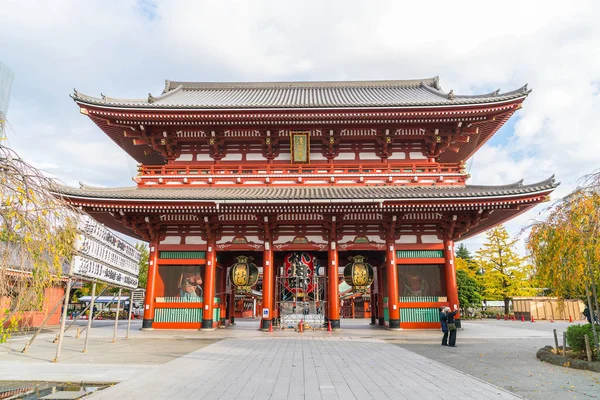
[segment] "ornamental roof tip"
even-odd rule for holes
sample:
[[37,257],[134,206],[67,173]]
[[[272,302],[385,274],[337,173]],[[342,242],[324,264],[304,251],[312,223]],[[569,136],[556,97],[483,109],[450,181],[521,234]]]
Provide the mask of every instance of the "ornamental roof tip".
[[456,95],[453,90],[446,92],[441,89],[439,77],[407,80],[337,81],[277,82],[185,82],[166,80],[164,89],[159,96],[153,96],[150,92],[146,98],[138,99],[126,99],[112,98],[101,94],[101,98],[85,95],[74,90],[72,97],[75,101],[95,105],[122,108],[182,109],[265,109],[306,108],[340,108],[385,107],[442,106],[487,104],[519,99],[527,96],[530,91],[526,85],[516,90],[502,93],[498,90],[490,93],[475,95]]

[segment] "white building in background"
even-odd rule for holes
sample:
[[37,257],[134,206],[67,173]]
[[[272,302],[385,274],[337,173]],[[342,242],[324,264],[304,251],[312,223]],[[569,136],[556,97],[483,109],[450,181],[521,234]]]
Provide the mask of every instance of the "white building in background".
[[8,68],[5,64],[0,61],[0,139],[5,139],[5,131],[6,117],[8,109],[13,80],[14,80],[14,71]]

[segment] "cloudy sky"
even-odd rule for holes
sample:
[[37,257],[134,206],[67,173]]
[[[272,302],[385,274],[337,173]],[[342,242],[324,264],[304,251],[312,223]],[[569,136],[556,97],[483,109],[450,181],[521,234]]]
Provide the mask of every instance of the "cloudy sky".
[[[526,83],[534,90],[514,118],[467,163],[472,184],[507,184],[524,178],[526,183],[539,181],[555,173],[561,184],[554,197],[562,196],[574,188],[579,177],[600,168],[600,130],[596,122],[600,107],[600,2],[588,1],[439,1],[282,1],[133,1],[42,1],[3,0],[0,9],[0,60],[16,72],[9,112],[8,142],[23,157],[72,186],[80,181],[97,186],[131,186],[136,164],[88,119],[80,115],[69,95],[75,88],[82,93],[135,99],[162,92],[165,79],[184,81],[250,81],[407,79],[440,76],[442,87],[460,94],[476,94],[498,89],[512,90]],[[541,211],[540,207],[508,224],[511,233],[517,234],[523,225]],[[476,250],[484,239],[480,236],[465,242],[471,250]]]

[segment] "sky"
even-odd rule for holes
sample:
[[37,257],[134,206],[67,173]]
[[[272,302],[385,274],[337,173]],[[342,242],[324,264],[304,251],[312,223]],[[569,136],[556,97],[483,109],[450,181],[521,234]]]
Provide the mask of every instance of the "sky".
[[[518,113],[466,163],[471,176],[469,184],[507,184],[523,179],[527,183],[537,182],[555,174],[561,184],[552,197],[559,198],[575,189],[579,178],[600,168],[600,131],[595,120],[600,110],[600,1],[586,1],[418,1],[259,1],[136,1],[132,0],[42,1],[3,0],[0,9],[0,60],[15,72],[11,101],[8,113],[8,142],[23,158],[69,185],[131,186],[137,164],[82,114],[69,96],[75,87],[80,93],[126,98],[141,98],[162,92],[165,79],[180,81],[266,81],[415,79],[439,76],[442,88],[461,95],[516,89],[527,83],[533,90]],[[517,236],[535,217],[540,219],[543,205],[507,223],[510,234]],[[470,251],[476,251],[486,238],[482,235],[464,241]],[[519,250],[524,252],[522,233]]]

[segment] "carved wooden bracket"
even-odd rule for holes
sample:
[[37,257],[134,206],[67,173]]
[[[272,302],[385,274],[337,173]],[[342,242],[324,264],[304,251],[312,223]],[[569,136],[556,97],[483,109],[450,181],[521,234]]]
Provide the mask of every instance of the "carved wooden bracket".
[[208,143],[210,147],[210,156],[215,160],[221,160],[226,154],[226,146],[224,138],[217,131],[215,135],[216,136],[212,136],[208,139]]

